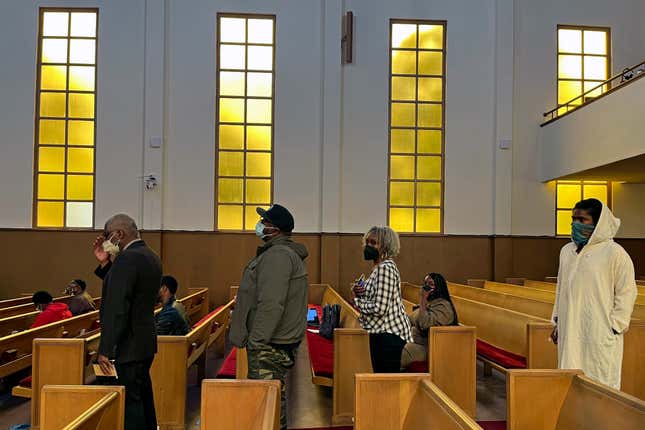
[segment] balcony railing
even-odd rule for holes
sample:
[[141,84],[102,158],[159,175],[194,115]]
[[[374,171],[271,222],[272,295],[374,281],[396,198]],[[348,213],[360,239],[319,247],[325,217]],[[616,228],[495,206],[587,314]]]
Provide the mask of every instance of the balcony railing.
[[628,84],[645,76],[645,60],[636,65],[626,69],[587,91],[572,99],[543,114],[544,120],[541,126],[546,125],[598,99],[603,97]]

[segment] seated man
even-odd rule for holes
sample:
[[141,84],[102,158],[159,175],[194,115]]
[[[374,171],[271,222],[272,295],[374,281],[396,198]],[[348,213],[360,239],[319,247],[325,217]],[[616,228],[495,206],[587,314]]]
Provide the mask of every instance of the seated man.
[[178,289],[178,281],[173,277],[168,275],[162,276],[161,285],[163,287],[167,287],[170,292],[174,297],[173,306],[179,313],[188,325],[188,320],[185,308],[181,302],[177,301],[175,296]]
[[39,291],[33,294],[32,300],[40,312],[33,323],[30,328],[34,328],[72,317],[72,314],[65,303],[53,302],[53,297],[47,291]]
[[429,273],[424,279],[424,284],[420,294],[420,301],[419,305],[415,307],[415,311],[409,316],[412,326],[412,332],[414,343],[407,343],[402,352],[401,367],[404,369],[414,362],[427,362],[428,358],[428,333],[431,326],[439,326],[458,325],[458,319],[456,311],[451,300],[445,279],[442,275],[435,273]]
[[90,312],[96,309],[96,306],[90,294],[86,290],[86,284],[82,279],[77,279],[70,282],[65,291],[72,296],[73,296],[69,302],[69,309],[74,316]]
[[176,285],[173,290],[171,285],[162,285],[159,291],[159,298],[163,306],[160,312],[155,317],[157,335],[184,335],[189,332],[189,328],[187,322],[180,314],[177,308],[173,307],[176,300],[174,294],[176,291]]

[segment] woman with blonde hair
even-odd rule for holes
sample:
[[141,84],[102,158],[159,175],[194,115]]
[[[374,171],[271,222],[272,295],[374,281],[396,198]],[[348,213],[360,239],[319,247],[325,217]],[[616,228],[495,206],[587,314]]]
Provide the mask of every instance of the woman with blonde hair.
[[406,342],[412,342],[411,324],[402,303],[399,271],[393,259],[400,253],[400,241],[397,233],[389,227],[375,227],[369,229],[363,238],[365,260],[372,261],[374,266],[371,274],[367,280],[359,279],[352,287],[354,302],[360,313],[359,320],[362,326],[369,334],[369,342],[372,365],[374,373],[393,373],[400,372],[401,354]]

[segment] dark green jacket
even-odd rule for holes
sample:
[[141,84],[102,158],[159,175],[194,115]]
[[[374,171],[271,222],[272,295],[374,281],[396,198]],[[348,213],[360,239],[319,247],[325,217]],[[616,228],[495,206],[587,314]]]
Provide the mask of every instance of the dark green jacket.
[[236,347],[245,347],[249,344],[293,344],[301,341],[305,334],[308,297],[307,269],[304,260],[308,254],[305,246],[295,242],[288,236],[278,236],[258,248],[257,254],[245,268],[238,292],[230,330],[230,340]]

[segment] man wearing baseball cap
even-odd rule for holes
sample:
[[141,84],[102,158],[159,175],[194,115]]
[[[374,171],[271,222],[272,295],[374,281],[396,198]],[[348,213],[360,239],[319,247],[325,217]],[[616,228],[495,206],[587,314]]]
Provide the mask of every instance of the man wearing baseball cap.
[[281,429],[287,429],[286,410],[286,374],[295,363],[295,355],[305,333],[308,296],[307,270],[304,261],[308,254],[305,246],[292,240],[291,233],[294,227],[294,218],[285,207],[275,204],[268,209],[256,208],[260,219],[256,226],[256,235],[263,240],[264,244],[258,248],[256,255],[245,268],[238,292],[230,330],[230,338],[232,343],[239,348],[247,347],[248,361],[248,379],[276,379],[281,381]]

